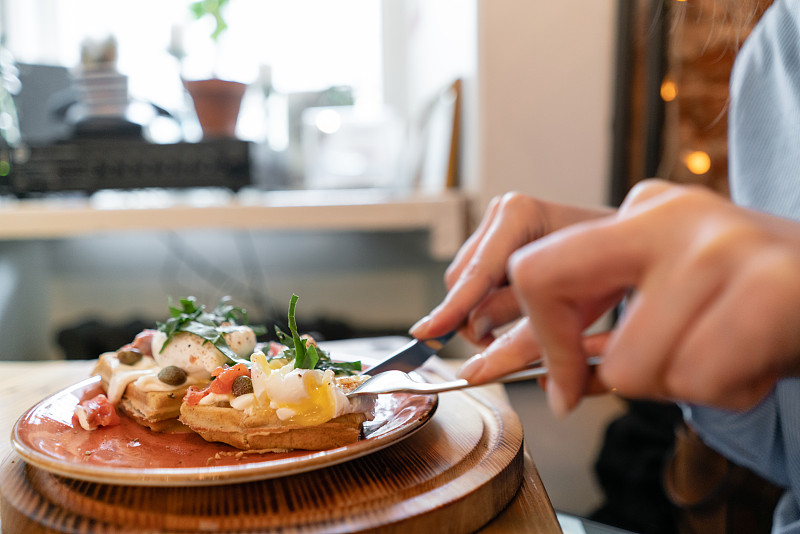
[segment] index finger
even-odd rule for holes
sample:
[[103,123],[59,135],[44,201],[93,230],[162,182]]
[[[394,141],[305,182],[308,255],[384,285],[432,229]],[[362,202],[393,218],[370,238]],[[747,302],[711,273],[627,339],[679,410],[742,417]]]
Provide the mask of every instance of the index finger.
[[507,260],[514,251],[537,237],[537,219],[532,211],[535,207],[531,200],[520,195],[507,194],[494,209],[493,213],[482,231],[476,234],[478,238],[468,243],[454,264],[454,268],[448,272],[450,289],[442,302],[424,319],[412,328],[412,334],[419,338],[437,337],[456,328],[463,323],[473,309],[494,289],[505,285],[507,279],[506,268]]

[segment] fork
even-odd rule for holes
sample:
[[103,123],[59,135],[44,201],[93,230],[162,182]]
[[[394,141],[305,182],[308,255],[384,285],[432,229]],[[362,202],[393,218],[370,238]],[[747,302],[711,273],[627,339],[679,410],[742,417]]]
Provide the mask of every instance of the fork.
[[[460,379],[437,383],[430,383],[416,380],[404,372],[395,370],[386,371],[373,376],[349,393],[346,397],[351,397],[369,394],[394,393],[407,393],[432,394],[484,385],[491,383],[508,383],[529,380],[548,375],[548,369],[539,362],[535,362],[536,367],[529,368],[502,376],[484,384],[473,384],[464,379]],[[593,356],[586,359],[587,366],[595,366],[601,363],[603,357]]]

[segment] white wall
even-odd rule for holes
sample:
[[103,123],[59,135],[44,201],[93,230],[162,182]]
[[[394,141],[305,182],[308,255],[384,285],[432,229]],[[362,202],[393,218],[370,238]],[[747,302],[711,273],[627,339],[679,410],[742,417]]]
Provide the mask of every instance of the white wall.
[[492,196],[513,189],[533,194],[551,200],[588,205],[604,204],[607,198],[611,127],[611,113],[616,2],[612,0],[560,0],[556,2],[543,0],[479,0],[478,5],[478,76],[474,103],[477,120],[476,172],[469,187],[477,193],[481,206]]
[[477,62],[477,13],[476,0],[384,0],[382,5],[384,26],[384,99],[387,104],[413,121],[434,96],[458,78],[474,78]]

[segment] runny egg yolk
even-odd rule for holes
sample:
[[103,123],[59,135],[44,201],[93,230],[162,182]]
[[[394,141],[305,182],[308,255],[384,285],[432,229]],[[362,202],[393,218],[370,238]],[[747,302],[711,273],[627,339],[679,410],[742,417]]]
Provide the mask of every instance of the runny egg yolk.
[[326,422],[334,417],[334,406],[330,381],[318,381],[316,373],[306,372],[302,377],[305,390],[308,398],[298,402],[281,404],[276,407],[276,411],[282,408],[287,408],[295,413],[291,416],[283,422],[297,424],[303,426],[315,426]]
[[294,370],[291,362],[284,359],[269,360],[262,354],[254,354],[251,360],[254,364],[251,369],[255,396],[260,410],[274,411],[283,424],[306,426],[313,426],[325,423],[336,416],[336,401],[333,383],[333,375],[331,371],[321,372],[317,370]]

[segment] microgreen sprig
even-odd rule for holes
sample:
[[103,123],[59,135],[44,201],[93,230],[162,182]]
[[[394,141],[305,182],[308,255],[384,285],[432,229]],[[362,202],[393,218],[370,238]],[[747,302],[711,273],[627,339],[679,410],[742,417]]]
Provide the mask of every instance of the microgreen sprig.
[[[247,312],[242,308],[231,305],[229,296],[222,298],[216,308],[210,312],[206,312],[204,306],[198,304],[195,297],[190,296],[185,298],[181,298],[178,305],[174,305],[171,301],[169,306],[170,316],[164,323],[157,323],[157,329],[166,334],[167,338],[162,347],[162,351],[175,335],[180,332],[189,332],[212,344],[233,363],[244,363],[249,366],[251,362],[240,357],[230,348],[225,340],[224,335],[236,331],[239,326],[248,324]],[[267,329],[263,326],[251,326],[256,336],[264,334]]]
[[295,315],[296,305],[299,297],[293,294],[290,300],[288,315],[288,323],[291,335],[284,333],[276,325],[275,329],[279,342],[288,347],[283,354],[288,359],[294,359],[294,369],[317,369],[324,370],[331,369],[336,375],[352,375],[361,371],[362,366],[360,361],[348,362],[334,362],[326,352],[313,344],[308,343],[299,335]]

